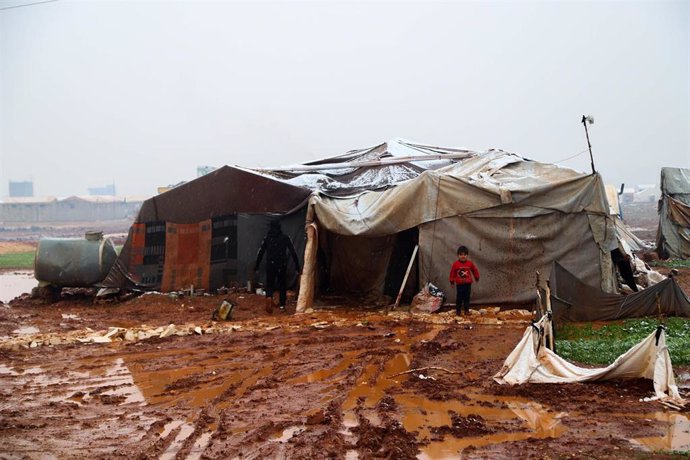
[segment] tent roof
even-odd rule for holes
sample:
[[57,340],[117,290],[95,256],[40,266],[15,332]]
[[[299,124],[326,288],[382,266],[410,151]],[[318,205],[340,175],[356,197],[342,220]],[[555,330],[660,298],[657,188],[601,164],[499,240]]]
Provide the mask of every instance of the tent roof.
[[136,222],[148,222],[162,220],[178,223],[192,223],[215,217],[238,213],[288,213],[305,204],[310,194],[309,190],[291,185],[244,169],[228,166],[224,166],[212,172],[149,199],[143,203]]
[[482,182],[509,190],[524,189],[585,175],[568,168],[536,162],[502,150],[491,149],[483,152],[477,152],[462,148],[439,147],[420,144],[400,139],[394,139],[373,147],[350,151],[345,154],[288,167],[268,169],[255,169],[257,173],[269,176],[299,187],[304,187],[330,197],[351,197],[369,191],[381,191],[417,178],[427,171],[443,171],[449,175],[464,176],[476,183]]
[[287,167],[257,170],[256,171],[281,180],[293,185],[307,188],[329,196],[351,196],[365,191],[382,190],[417,177],[423,172],[452,164],[455,158],[468,158],[478,154],[469,150],[428,146],[414,143],[400,139],[394,139],[373,147],[349,151],[345,154]]
[[328,229],[340,234],[377,236],[395,233],[424,223],[451,216],[461,215],[475,217],[528,217],[555,212],[569,213],[586,211],[604,215],[608,215],[608,206],[599,174],[588,175],[569,169],[528,160],[514,154],[494,150],[474,155],[438,169],[423,171],[413,180],[408,180],[388,189],[351,196],[332,197],[324,196],[314,200],[319,221]]
[[660,186],[663,193],[672,195],[677,194],[690,194],[690,169],[667,167],[661,168],[661,182]]

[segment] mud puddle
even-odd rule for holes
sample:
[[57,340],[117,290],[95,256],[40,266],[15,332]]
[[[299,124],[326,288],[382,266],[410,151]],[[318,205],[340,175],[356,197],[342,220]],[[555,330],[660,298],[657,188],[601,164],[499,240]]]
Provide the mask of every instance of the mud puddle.
[[0,272],[0,301],[7,303],[7,302],[24,293],[30,293],[32,289],[38,285],[38,281],[34,277],[32,271],[14,271],[10,272]]
[[[467,401],[433,401],[421,396],[413,395],[396,396],[395,400],[401,407],[403,425],[407,431],[418,432],[420,441],[428,441],[428,445],[421,447],[421,459],[448,459],[455,458],[465,449],[471,446],[479,447],[508,442],[530,439],[555,438],[560,436],[565,432],[565,428],[559,420],[567,414],[555,414],[545,407],[527,399],[517,398],[493,397],[482,395],[470,394]],[[441,440],[434,440],[439,429],[456,426],[452,416],[457,416],[472,423],[463,434],[463,427],[459,431],[460,438],[447,435]],[[481,403],[490,402],[496,406],[487,407]],[[478,435],[472,433],[477,431],[486,431]]]
[[[155,337],[144,341],[49,347],[6,352],[0,373],[0,436],[7,447],[0,448],[0,454],[12,452],[18,456],[68,457],[88,442],[93,457],[200,458],[373,458],[379,453],[390,454],[389,458],[512,458],[517,451],[536,455],[569,456],[575,442],[580,458],[602,450],[607,458],[629,458],[641,450],[675,450],[688,448],[690,423],[686,415],[659,412],[639,402],[650,390],[640,383],[631,386],[616,384],[560,386],[547,393],[539,386],[506,388],[492,383],[491,378],[521,335],[524,327],[426,323],[401,315],[347,315],[345,320],[335,314],[262,318],[228,334]],[[597,427],[596,439],[591,438],[589,427]],[[90,311],[84,307],[77,315],[82,318]]]
[[679,413],[669,412],[656,412],[634,417],[649,420],[655,420],[661,422],[666,426],[664,436],[645,437],[635,438],[629,440],[634,444],[638,445],[647,450],[654,451],[666,450],[667,451],[686,451],[690,450],[690,419],[685,415]]

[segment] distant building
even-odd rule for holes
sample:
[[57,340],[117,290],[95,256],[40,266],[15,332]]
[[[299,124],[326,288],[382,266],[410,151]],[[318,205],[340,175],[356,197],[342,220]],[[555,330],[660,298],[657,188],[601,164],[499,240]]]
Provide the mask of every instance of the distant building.
[[657,202],[660,196],[660,189],[658,185],[654,184],[646,184],[637,186],[637,191],[634,196],[634,202],[637,203],[649,202],[653,203]]
[[620,200],[621,204],[629,204],[633,202],[634,201],[634,197],[636,192],[634,188],[630,187],[624,187]]
[[33,197],[33,181],[9,181],[9,197]]
[[115,184],[114,183],[100,187],[88,188],[89,195],[96,196],[116,196],[115,188]]
[[146,197],[87,196],[73,196],[61,199],[54,197],[10,197],[0,202],[0,223],[70,222],[83,222],[131,219],[135,218],[142,203]]

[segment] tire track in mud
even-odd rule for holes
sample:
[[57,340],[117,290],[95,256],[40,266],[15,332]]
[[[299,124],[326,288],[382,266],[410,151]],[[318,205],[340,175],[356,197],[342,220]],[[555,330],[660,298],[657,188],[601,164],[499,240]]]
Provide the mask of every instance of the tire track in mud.
[[[302,432],[293,428],[308,423],[316,427],[332,421],[335,426],[316,430],[336,446],[346,444],[338,432],[343,391],[354,383],[364,367],[361,359],[376,361],[375,367],[380,368],[391,353],[382,352],[367,356],[383,338],[380,332],[369,332],[370,337],[362,337],[360,329],[344,331],[331,329],[317,337],[299,332],[285,337],[279,332],[210,339],[166,339],[114,347],[73,348],[74,353],[57,360],[34,367],[29,363],[0,373],[0,377],[10,377],[15,388],[22,388],[24,407],[43,407],[47,401],[49,409],[43,409],[42,418],[53,424],[61,413],[67,413],[69,420],[82,426],[78,432],[57,429],[63,442],[44,446],[47,452],[76,452],[88,441],[90,451],[98,456],[118,456],[132,450],[146,456],[197,458],[209,451],[211,456],[222,456],[243,451],[248,443],[256,445],[256,457],[290,451],[285,443]],[[325,348],[332,349],[336,359],[324,367],[323,354]],[[129,446],[113,447],[113,439],[127,437]],[[272,409],[256,415],[253,411],[256,405],[268,405]],[[288,382],[292,381],[303,393],[296,399]],[[194,343],[194,348],[185,348],[187,343]],[[281,363],[275,368],[271,363],[275,360]],[[25,423],[25,427],[44,426]],[[255,344],[267,340],[269,345]]]
[[[466,329],[461,325],[430,324],[412,319],[368,321],[324,325],[320,316],[317,328],[310,325],[315,319],[303,319],[301,327],[292,325],[209,336],[173,336],[132,343],[49,347],[2,354],[8,364],[0,365],[0,438],[8,441],[14,455],[34,457],[53,455],[62,458],[233,458],[265,458],[380,457],[410,458],[449,443],[457,450],[480,444],[470,433],[492,440],[534,438],[534,430],[494,398],[490,376],[522,328],[504,329],[499,337],[493,329]],[[463,376],[438,373],[421,377],[418,373],[389,378],[398,372],[427,365],[463,370]],[[544,429],[537,436],[558,436]],[[516,398],[517,409],[523,410],[521,399]],[[429,405],[411,413],[410,407]],[[475,416],[482,409],[489,418]],[[453,416],[445,409],[452,406]]]

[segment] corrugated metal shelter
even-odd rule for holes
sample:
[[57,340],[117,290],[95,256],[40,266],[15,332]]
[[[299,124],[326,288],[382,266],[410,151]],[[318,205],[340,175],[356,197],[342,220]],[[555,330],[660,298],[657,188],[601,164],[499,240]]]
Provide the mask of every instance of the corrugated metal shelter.
[[[213,289],[237,283],[245,283],[250,277],[258,248],[266,232],[270,219],[278,215],[283,216],[282,229],[292,239],[299,255],[304,252],[304,226],[306,206],[310,191],[235,167],[225,166],[208,174],[144,201],[115,264],[103,283],[104,287],[170,291],[192,287],[199,289]],[[288,275],[295,276],[294,270]]]
[[659,224],[657,234],[657,252],[661,258],[676,258],[685,259],[690,258],[690,169],[665,167],[661,171],[661,199],[659,203]]

